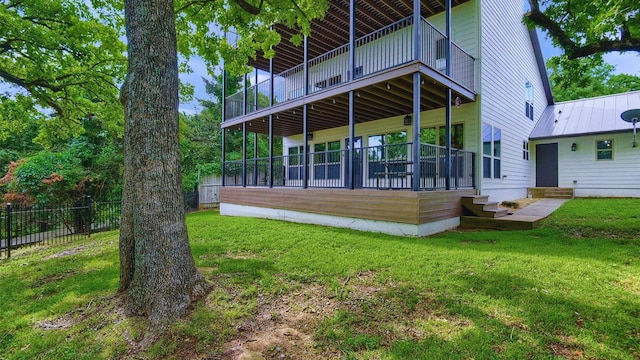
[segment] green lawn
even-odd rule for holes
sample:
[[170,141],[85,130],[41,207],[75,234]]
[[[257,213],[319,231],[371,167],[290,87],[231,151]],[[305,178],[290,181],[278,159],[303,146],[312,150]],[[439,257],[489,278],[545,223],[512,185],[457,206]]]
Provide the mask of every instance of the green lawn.
[[190,214],[187,219],[194,257],[199,268],[216,288],[187,319],[152,336],[147,333],[145,324],[139,319],[124,317],[115,291],[118,283],[117,233],[108,233],[62,246],[37,247],[14,251],[12,259],[0,261],[0,359],[190,358],[233,358],[243,351],[246,359],[280,358],[299,359],[635,359],[640,358],[640,199],[578,199],[567,202],[537,229],[530,231],[453,231],[426,238],[409,238],[258,219],[222,217],[213,211]]

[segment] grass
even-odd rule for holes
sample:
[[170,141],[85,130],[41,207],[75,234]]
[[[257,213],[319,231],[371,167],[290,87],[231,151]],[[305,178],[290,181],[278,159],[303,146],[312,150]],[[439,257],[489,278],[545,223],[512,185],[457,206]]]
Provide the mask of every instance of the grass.
[[[638,212],[640,199],[577,199],[567,202],[537,229],[529,231],[453,231],[426,238],[409,238],[258,219],[223,217],[212,211],[190,214],[187,219],[194,257],[200,270],[217,287],[207,298],[196,305],[191,315],[149,340],[143,320],[124,317],[118,300],[114,295],[118,280],[117,232],[108,233],[65,245],[16,250],[11,259],[0,261],[0,359],[193,358],[232,358],[238,347],[244,347],[246,359],[251,349],[255,359],[267,358],[420,359],[640,359],[640,224]],[[223,344],[236,340],[235,350]],[[277,338],[279,330],[290,332]]]

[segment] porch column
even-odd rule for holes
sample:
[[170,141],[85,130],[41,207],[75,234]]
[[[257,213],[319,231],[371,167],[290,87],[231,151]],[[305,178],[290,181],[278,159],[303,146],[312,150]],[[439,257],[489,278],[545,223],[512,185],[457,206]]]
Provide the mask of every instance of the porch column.
[[420,155],[421,149],[420,138],[421,118],[420,120],[421,104],[421,77],[420,72],[415,72],[413,75],[413,131],[412,160],[413,164],[412,191],[419,191],[420,189],[421,170]]
[[[271,189],[274,183],[273,178],[274,173],[273,170],[273,114],[269,114],[269,152],[268,178],[268,185]],[[273,107],[275,101],[274,96],[274,70],[273,57],[269,61],[270,84],[269,95],[269,108]]]
[[[226,130],[225,128],[221,128],[221,137],[222,149],[221,160],[222,166],[221,165],[222,187],[226,186],[226,164],[225,166],[226,158]],[[224,95],[224,91],[223,89],[223,93]],[[224,110],[223,113],[224,115]]]
[[258,137],[258,133],[254,131],[253,135],[254,151],[253,150],[254,155],[253,168],[253,185],[256,186],[258,185]]
[[255,72],[254,95],[254,112],[258,110],[258,68],[255,68]]
[[[221,125],[221,130],[222,154],[221,165],[222,186],[226,185],[225,177],[226,175],[226,168],[225,164],[226,160],[225,128]],[[222,122],[226,121],[226,70],[224,70],[224,66],[223,64],[222,79],[222,91],[221,89],[222,96]]]
[[352,81],[355,77],[355,51],[356,23],[356,4],[355,0],[350,0],[350,20],[349,43],[349,76],[348,81]]
[[[348,117],[349,129],[349,144],[347,156],[345,158],[345,165],[348,169],[345,181],[345,187],[351,189],[355,189],[355,182],[354,178],[355,174],[354,170],[355,158],[354,142],[355,138],[355,100],[353,91],[349,91],[349,113]],[[356,49],[355,45],[357,18],[356,20],[356,0],[350,0],[350,6],[349,47],[349,81],[355,80],[355,67]]]
[[308,138],[307,140],[308,127],[307,123],[308,119],[308,105],[304,103],[303,108],[303,155],[302,168],[303,166],[302,172],[303,188],[308,188],[308,174],[309,176],[308,167],[309,164],[308,159]]
[[[308,188],[308,142],[307,138],[308,128],[308,105],[305,103],[303,106],[303,159],[302,163],[303,167],[302,172],[303,188]],[[304,96],[308,95],[309,91],[308,80],[309,80],[308,73],[308,51],[309,41],[308,36],[304,35],[303,71],[303,92]]]
[[246,163],[247,155],[247,131],[246,126],[247,128],[246,122],[243,122],[242,125],[243,138],[242,139],[242,187],[246,187],[246,173],[247,161]]
[[245,115],[249,112],[247,112],[248,104],[248,98],[247,79],[248,77],[246,73],[245,73],[243,77],[244,86],[243,93],[243,115]]
[[309,80],[308,73],[308,36],[305,35],[303,41],[303,94],[304,96],[308,95],[309,90],[308,81]]
[[349,189],[355,189],[355,174],[354,170],[355,160],[355,151],[354,147],[355,135],[355,101],[354,92],[352,89],[349,93],[349,140],[348,157],[346,166],[348,167],[348,176],[346,180]]
[[414,60],[421,60],[421,48],[422,50],[421,41],[421,0],[413,0],[413,28],[414,56]]
[[[451,121],[452,123],[451,104],[452,92],[450,86],[446,92],[445,123],[445,137],[446,141],[445,148],[445,186],[446,190],[451,190],[451,167],[452,163],[451,152]],[[446,64],[446,68],[445,72],[447,76],[451,76],[451,0],[445,0],[446,33],[445,58]]]
[[273,164],[273,147],[274,143],[273,138],[273,116],[271,113],[269,116],[269,136],[269,153],[268,176],[268,185],[271,189],[272,188],[274,183],[273,178],[274,173]]

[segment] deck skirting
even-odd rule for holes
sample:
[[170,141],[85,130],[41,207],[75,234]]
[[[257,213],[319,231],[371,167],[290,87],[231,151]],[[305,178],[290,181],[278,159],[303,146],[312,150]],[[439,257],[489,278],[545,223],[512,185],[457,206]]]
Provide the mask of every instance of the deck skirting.
[[348,228],[399,235],[424,236],[458,227],[462,213],[461,196],[476,194],[475,190],[429,191],[419,192],[386,190],[310,189],[222,187],[220,198],[220,213],[224,215],[257,217]]

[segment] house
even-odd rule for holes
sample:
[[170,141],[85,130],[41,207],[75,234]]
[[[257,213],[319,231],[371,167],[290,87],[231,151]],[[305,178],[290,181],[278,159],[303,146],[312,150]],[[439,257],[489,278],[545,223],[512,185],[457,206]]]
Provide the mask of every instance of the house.
[[633,123],[622,120],[621,114],[629,110],[640,109],[640,91],[558,103],[550,106],[546,109],[530,137],[531,144],[532,176],[537,187],[562,188],[572,189],[575,196],[640,197],[640,146],[634,135]]
[[[491,0],[371,0],[359,1],[331,0],[325,18],[314,22],[311,33],[298,48],[287,41],[295,32],[275,24],[283,39],[273,59],[258,58],[249,65],[257,69],[240,92],[225,97],[222,126],[225,138],[241,136],[241,149],[230,149],[230,141],[223,141],[223,186],[220,193],[220,214],[273,218],[397,234],[422,236],[457,227],[463,212],[462,196],[489,195],[494,202],[525,197],[531,182],[529,137],[538,119],[553,101],[536,34],[522,25],[523,2]],[[260,139],[269,143],[266,155],[256,149]],[[231,151],[243,154],[240,160],[226,159]],[[272,146],[277,141],[283,144],[281,148]]]

